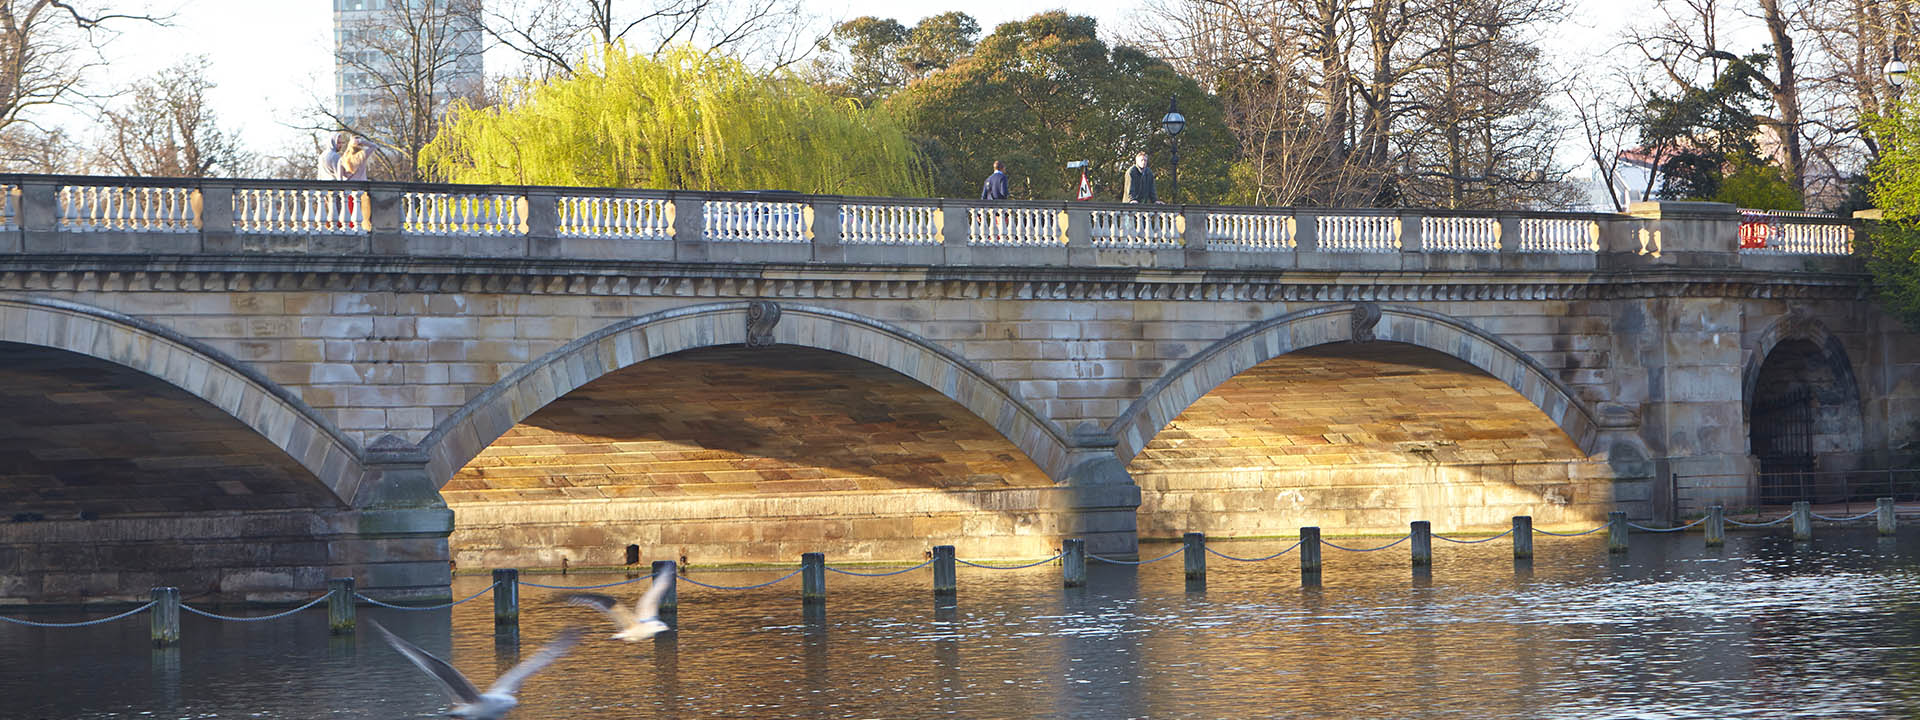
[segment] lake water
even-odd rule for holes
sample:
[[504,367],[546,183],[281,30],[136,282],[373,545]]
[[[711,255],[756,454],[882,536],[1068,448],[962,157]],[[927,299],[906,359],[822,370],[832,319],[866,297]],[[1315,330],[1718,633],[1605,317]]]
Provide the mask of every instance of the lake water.
[[[1062,589],[1054,565],[1012,572],[961,568],[957,608],[936,609],[928,569],[877,580],[831,574],[824,622],[803,617],[797,578],[761,591],[720,592],[681,584],[680,632],[635,645],[605,640],[612,629],[588,609],[554,603],[553,592],[524,588],[520,641],[496,639],[487,597],[448,611],[360,610],[457,665],[482,685],[567,625],[588,624],[593,632],[574,652],[528,682],[517,718],[1242,718],[1586,718],[1884,717],[1920,715],[1920,528],[1883,540],[1864,530],[1822,529],[1814,543],[1795,545],[1783,535],[1730,535],[1725,549],[1703,549],[1700,536],[1634,536],[1631,554],[1609,558],[1599,534],[1577,539],[1538,537],[1531,566],[1516,567],[1505,539],[1468,547],[1435,541],[1436,564],[1427,578],[1409,571],[1405,545],[1362,556],[1328,548],[1320,587],[1302,588],[1295,555],[1248,566],[1211,557],[1205,589],[1185,585],[1178,556],[1139,569],[1092,563],[1087,589]],[[145,616],[85,629],[38,629],[0,623],[0,718],[405,718],[434,716],[447,705],[435,686],[366,627],[358,637],[330,638],[318,609],[266,623],[222,623],[188,615],[178,649],[150,650]],[[771,572],[700,572],[694,578],[738,586],[779,576]],[[1284,543],[1214,543],[1218,550],[1245,557],[1272,552]],[[526,577],[554,584],[592,584],[614,576]],[[461,577],[456,598],[486,587],[485,578]],[[35,620],[81,619],[89,615],[37,613]],[[1147,546],[1147,558],[1171,546]]]

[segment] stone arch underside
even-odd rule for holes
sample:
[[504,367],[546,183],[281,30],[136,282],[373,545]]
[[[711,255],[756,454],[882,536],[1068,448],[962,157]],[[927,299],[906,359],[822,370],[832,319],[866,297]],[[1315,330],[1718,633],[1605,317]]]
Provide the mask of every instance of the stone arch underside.
[[1546,414],[1585,453],[1594,453],[1600,430],[1592,415],[1569,388],[1515,347],[1461,320],[1418,309],[1387,306],[1340,305],[1295,312],[1264,321],[1213,344],[1169,371],[1165,377],[1148,388],[1108,429],[1118,440],[1121,460],[1132,460],[1159,431],[1193,403],[1225,381],[1266,361],[1297,350],[1334,343],[1377,340],[1402,343],[1448,354],[1503,382]]
[[1181,366],[1136,403],[1117,431],[1129,472],[1141,487],[1140,533],[1144,539],[1198,531],[1220,536],[1290,534],[1309,524],[1333,532],[1403,532],[1410,520],[1429,520],[1437,531],[1504,528],[1512,515],[1533,515],[1542,526],[1586,526],[1614,507],[1613,473],[1604,459],[1591,457],[1597,429],[1569,392],[1509,346],[1460,322],[1418,311],[1382,308],[1375,314],[1345,306],[1285,315],[1229,338]]
[[135,371],[217,408],[282,452],[310,474],[340,507],[351,506],[364,477],[360,447],[288,391],[217,350],[167,329],[137,319],[85,305],[49,299],[0,300],[0,342],[69,352]]
[[441,486],[455,517],[452,554],[461,565],[538,567],[624,564],[636,545],[647,560],[684,556],[696,564],[791,561],[799,552],[825,550],[845,559],[916,560],[933,544],[951,543],[978,556],[1027,557],[1043,553],[1071,528],[1068,489],[1055,486],[1040,458],[1059,465],[1058,433],[966,363],[899,331],[836,312],[783,306],[767,347],[747,347],[745,303],[730,303],[641,317],[580,341],[502,382],[430,450],[437,468],[467,453],[441,449],[454,438],[488,438]]
[[180,587],[185,594],[233,600],[306,597],[323,587],[328,574],[354,574],[334,551],[352,544],[357,516],[349,501],[360,484],[360,463],[351,444],[288,394],[217,352],[167,330],[85,306],[46,300],[0,301],[0,509],[0,597],[40,603],[139,597],[160,584]]
[[[697,348],[746,344],[749,302],[732,302],[693,306],[644,315],[604,328],[548,354],[493,385],[440,424],[419,445],[429,453],[429,473],[440,487],[491,443],[539,409],[595,379],[646,360]],[[780,305],[779,320],[771,329],[770,343],[825,350],[861,359],[900,373],[953,400],[997,430],[1052,477],[1065,470],[1068,452],[1064,432],[1031,408],[1022,398],[958,355],[909,332],[881,322],[835,310],[797,305]]]

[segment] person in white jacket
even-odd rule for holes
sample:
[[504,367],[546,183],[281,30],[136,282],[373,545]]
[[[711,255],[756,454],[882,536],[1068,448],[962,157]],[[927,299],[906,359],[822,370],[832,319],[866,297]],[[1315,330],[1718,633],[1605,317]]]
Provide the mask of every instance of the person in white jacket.
[[321,154],[319,159],[316,178],[320,180],[341,180],[340,165],[342,152],[346,149],[350,136],[346,131],[340,131],[331,137],[327,147]]

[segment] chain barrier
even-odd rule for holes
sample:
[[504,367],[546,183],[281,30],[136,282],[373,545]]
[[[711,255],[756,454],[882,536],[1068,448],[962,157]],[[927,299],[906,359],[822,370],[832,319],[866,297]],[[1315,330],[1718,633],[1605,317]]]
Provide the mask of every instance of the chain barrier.
[[1826,516],[1816,513],[1810,513],[1812,518],[1830,522],[1848,522],[1862,519],[1876,515],[1878,511],[1878,509],[1849,517],[1832,517]]
[[683,581],[706,588],[718,590],[748,590],[764,588],[784,581],[800,574],[803,569],[796,569],[788,574],[767,582],[753,585],[739,586],[724,586],[705,583],[689,577],[681,577]]
[[92,620],[69,623],[43,622],[0,616],[0,621],[33,627],[50,628],[70,628],[83,627],[102,624],[122,619],[148,610],[155,604],[152,600],[135,608],[119,614],[108,617]]
[[1694,521],[1680,526],[1665,528],[1658,528],[1640,525],[1635,523],[1629,522],[1627,524],[1630,528],[1643,531],[1660,533],[1675,532],[1682,531],[1701,524],[1707,519],[1703,517]]
[[1509,535],[1514,531],[1511,528],[1498,534],[1491,536],[1475,540],[1462,540],[1448,537],[1438,534],[1432,534],[1431,537],[1445,541],[1460,544],[1475,544],[1489,542]]
[[912,567],[893,571],[876,573],[864,573],[840,569],[829,566],[824,566],[826,570],[844,575],[860,577],[884,577],[902,574],[924,568],[932,564],[933,560],[928,560],[920,564]]
[[1387,549],[1405,542],[1411,538],[1411,533],[1384,545],[1372,548],[1351,548],[1343,546],[1324,540],[1321,541],[1322,544],[1337,549],[1350,552],[1373,552]]
[[323,594],[303,605],[283,612],[264,616],[244,617],[222,615],[198,609],[184,603],[180,604],[180,608],[192,613],[216,620],[236,622],[256,622],[283,618],[314,607],[327,600],[330,594]]
[[1533,529],[1534,533],[1558,537],[1576,537],[1591,534],[1606,529],[1607,526],[1603,525],[1602,526],[1579,532],[1563,533],[1550,531],[1538,528]]
[[1066,551],[1046,559],[1021,565],[1007,566],[986,565],[956,558],[956,562],[965,565],[978,568],[994,570],[1014,570],[1030,568],[1051,563],[1065,557]]
[[392,609],[410,611],[421,611],[447,609],[473,600],[499,587],[497,582],[463,599],[443,604],[430,606],[408,606],[386,603],[356,592],[356,597],[376,606]]
[[1152,563],[1169,558],[1184,551],[1184,546],[1173,550],[1161,556],[1148,560],[1143,560],[1133,561],[1113,559],[1108,558],[1098,555],[1089,553],[1088,557],[1092,559],[1111,564],[1118,565],[1143,565]]
[[1791,519],[1791,515],[1774,519],[1770,521],[1758,523],[1750,523],[1744,522],[1730,518],[1724,518],[1725,522],[1729,524],[1741,527],[1768,527],[1780,524]]
[[548,585],[521,580],[517,583],[522,586],[553,590],[591,590],[608,588],[625,585],[645,580],[650,580],[653,576],[649,574],[639,576],[616,582],[585,586],[564,586]]
[[1207,552],[1221,558],[1232,561],[1241,562],[1260,562],[1276,558],[1298,548],[1302,542],[1296,541],[1295,543],[1282,550],[1270,555],[1258,558],[1243,558],[1227,555],[1216,550],[1209,546],[1203,547]]

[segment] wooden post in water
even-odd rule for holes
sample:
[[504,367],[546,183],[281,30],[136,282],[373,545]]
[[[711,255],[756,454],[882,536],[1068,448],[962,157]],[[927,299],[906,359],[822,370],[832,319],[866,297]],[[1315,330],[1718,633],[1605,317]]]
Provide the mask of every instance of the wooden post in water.
[[1713,505],[1708,508],[1708,513],[1704,524],[1705,546],[1710,547],[1724,546],[1725,528],[1724,507],[1720,505]]
[[1415,567],[1430,567],[1432,563],[1432,543],[1430,521],[1412,521],[1410,526],[1411,564]]
[[1514,559],[1531,559],[1533,555],[1533,536],[1531,516],[1513,516],[1512,521],[1511,538],[1512,542],[1513,554]]
[[1881,497],[1876,500],[1876,522],[1878,534],[1882,536],[1893,536],[1896,532],[1897,523],[1893,497]]
[[933,589],[936,596],[957,596],[957,575],[955,546],[942,545],[933,547]]
[[1064,587],[1084,587],[1086,583],[1086,574],[1087,570],[1085,544],[1083,539],[1075,538],[1067,538],[1062,541],[1063,556],[1062,561],[1063,581]]
[[328,618],[330,633],[337,635],[354,633],[356,624],[355,609],[355,580],[351,577],[329,579]]
[[1808,541],[1812,539],[1811,517],[1810,502],[1806,501],[1797,501],[1792,504],[1791,515],[1792,538],[1796,541]]
[[1628,532],[1626,512],[1622,511],[1612,511],[1608,513],[1607,532],[1607,543],[1609,553],[1623,553],[1628,551]]
[[801,575],[802,585],[802,605],[824,605],[826,598],[826,576],[824,553],[810,552],[802,555],[802,571]]
[[666,590],[659,600],[658,613],[662,616],[677,614],[677,565],[675,561],[669,560],[652,561],[652,583],[667,582]]
[[174,587],[154,587],[152,593],[153,606],[149,611],[152,644],[156,647],[170,647],[178,644],[180,639],[180,599],[178,589]]
[[492,571],[495,627],[496,633],[507,631],[517,631],[519,613],[518,590],[518,569],[496,569]]
[[1183,557],[1184,562],[1185,580],[1204,580],[1206,574],[1205,537],[1203,533],[1189,532],[1183,535],[1184,549]]
[[1300,559],[1300,567],[1303,574],[1318,574],[1321,569],[1321,544],[1319,527],[1304,527],[1300,530],[1298,550]]

